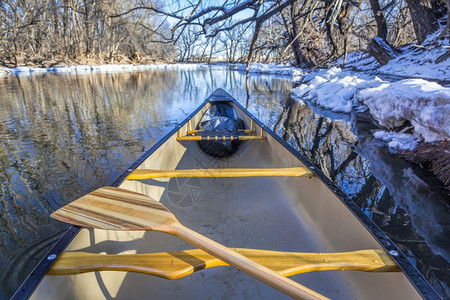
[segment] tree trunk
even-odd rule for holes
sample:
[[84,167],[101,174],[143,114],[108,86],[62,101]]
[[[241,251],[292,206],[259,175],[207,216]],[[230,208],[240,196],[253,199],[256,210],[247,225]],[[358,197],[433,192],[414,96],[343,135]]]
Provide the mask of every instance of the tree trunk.
[[432,33],[438,29],[438,25],[437,20],[435,13],[432,8],[432,1],[428,0],[405,0],[408,6],[411,16],[415,33],[418,43],[422,43],[426,38],[428,34]]
[[444,32],[444,37],[449,37],[450,35],[450,0],[446,0],[447,12],[447,23],[446,28]]
[[395,58],[398,54],[397,50],[395,49],[387,43],[384,39],[380,37],[376,37],[370,42],[369,47],[369,54],[375,58],[381,65],[384,65],[388,63],[391,59]]
[[370,0],[371,7],[377,26],[377,37],[372,40],[369,45],[369,54],[375,58],[381,65],[387,64],[392,58],[396,57],[398,53],[387,41],[388,28],[387,25],[386,20],[380,6],[379,0]]
[[382,11],[381,10],[380,5],[378,0],[370,0],[371,9],[372,9],[377,26],[377,36],[380,37],[385,40],[387,39],[387,35],[388,31],[386,20]]

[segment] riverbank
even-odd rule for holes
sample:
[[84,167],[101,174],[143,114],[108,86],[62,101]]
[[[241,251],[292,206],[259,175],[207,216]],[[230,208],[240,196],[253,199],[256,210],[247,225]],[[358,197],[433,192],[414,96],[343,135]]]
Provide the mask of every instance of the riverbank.
[[450,151],[447,144],[450,139],[450,87],[450,54],[448,39],[436,40],[437,33],[418,46],[413,44],[403,48],[399,56],[382,66],[366,53],[350,53],[344,68],[342,59],[335,62],[335,67],[327,69],[317,69],[303,77],[291,94],[296,100],[309,102],[322,109],[351,115],[357,113],[370,115],[379,130],[372,131],[375,141],[385,144],[391,152],[419,165],[432,173],[442,182],[446,189],[450,192]]
[[[167,69],[194,69],[216,67],[225,67],[234,70],[244,72],[246,71],[246,65],[238,63],[229,64],[227,63],[215,63],[211,64],[203,63],[156,63],[154,64],[147,64],[137,65],[131,64],[77,65],[65,66],[43,67],[35,67],[27,66],[11,68],[0,67],[0,76],[5,75],[28,75],[48,73],[63,73],[84,74],[94,72],[126,72]],[[272,63],[251,63],[249,72],[256,74],[267,74],[287,76],[292,76],[293,80],[297,80],[307,73],[306,70],[294,67],[288,64]]]
[[30,66],[13,68],[0,68],[0,75],[28,75],[48,73],[64,73],[83,74],[95,72],[125,72],[140,71],[160,69],[195,69],[209,66],[206,64],[189,64],[183,63],[169,64],[161,63],[159,64],[138,65],[128,64],[117,64],[95,65],[84,65],[62,66],[49,67],[45,68],[41,67],[28,67]]
[[[442,41],[435,44],[431,37],[423,46],[418,48],[413,45],[404,48],[402,54],[386,65],[380,66],[375,60],[364,53],[351,53],[344,68],[334,67],[310,71],[293,67],[287,64],[273,64],[251,63],[249,73],[289,76],[297,86],[292,91],[291,96],[299,101],[307,101],[320,108],[340,113],[368,112],[379,129],[372,133],[377,141],[386,145],[390,151],[429,170],[450,190],[450,152],[441,146],[450,139],[450,122],[447,117],[450,113],[450,89],[433,81],[444,81],[450,79],[450,60],[446,57],[446,49]],[[26,76],[45,73],[77,74],[145,71],[161,69],[206,69],[216,67],[245,72],[246,65],[220,63],[210,64],[198,63],[184,64],[180,63],[170,64],[161,63],[160,64],[140,65],[126,64],[59,66],[46,68],[25,67],[11,68],[0,68],[0,75],[15,75]],[[426,148],[426,157],[416,154]],[[341,65],[342,61],[338,60],[333,64]],[[413,77],[408,79],[399,80],[398,78]]]

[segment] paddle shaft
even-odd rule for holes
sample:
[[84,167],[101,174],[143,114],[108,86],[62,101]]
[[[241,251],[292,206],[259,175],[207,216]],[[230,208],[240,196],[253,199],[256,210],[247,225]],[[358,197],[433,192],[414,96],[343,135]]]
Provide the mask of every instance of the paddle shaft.
[[322,295],[294,281],[284,277],[272,270],[259,264],[236,252],[184,226],[179,222],[167,227],[167,232],[176,236],[214,256],[222,260],[232,266],[261,281],[290,296],[297,299],[329,299]]

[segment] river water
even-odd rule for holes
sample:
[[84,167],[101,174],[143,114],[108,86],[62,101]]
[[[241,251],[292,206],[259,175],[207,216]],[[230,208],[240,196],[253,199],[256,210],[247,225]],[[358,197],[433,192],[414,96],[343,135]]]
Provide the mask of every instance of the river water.
[[291,99],[289,95],[293,83],[286,77],[255,75],[250,78],[250,99],[246,99],[245,74],[217,67],[200,69],[173,69],[123,73],[94,73],[83,75],[66,75],[0,76],[0,300],[9,298],[27,275],[68,226],[48,217],[52,211],[94,189],[109,184],[156,142],[181,121],[217,88],[223,88],[232,94],[258,118],[324,171],[399,246],[442,296],[449,299],[450,247],[450,213],[445,191],[423,170],[391,154],[386,147],[374,140],[371,131],[375,128],[370,119],[363,113],[348,115],[333,114]]

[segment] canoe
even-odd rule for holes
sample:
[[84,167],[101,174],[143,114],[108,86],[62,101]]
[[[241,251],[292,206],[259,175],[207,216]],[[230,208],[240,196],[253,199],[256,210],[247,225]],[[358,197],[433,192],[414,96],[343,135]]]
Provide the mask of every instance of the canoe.
[[[157,143],[118,178],[111,186],[143,195],[164,204],[184,226],[196,231],[240,254],[327,297],[337,299],[440,299],[436,292],[394,243],[341,191],[318,169],[239,104],[234,98],[222,89],[217,89],[191,115]],[[13,299],[140,299],[155,298],[166,299],[229,299],[256,298],[270,299],[288,297],[276,289],[232,267],[223,261],[170,234],[145,230],[121,230],[124,228],[104,227],[89,228],[82,226],[72,225],[27,278],[14,295]],[[206,112],[217,103],[231,105],[242,124],[232,130],[206,131],[199,125]],[[212,156],[204,152],[204,145],[208,142],[230,146],[229,141],[233,141],[233,150],[222,157]],[[104,224],[115,223],[109,219]]]

